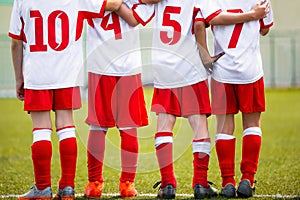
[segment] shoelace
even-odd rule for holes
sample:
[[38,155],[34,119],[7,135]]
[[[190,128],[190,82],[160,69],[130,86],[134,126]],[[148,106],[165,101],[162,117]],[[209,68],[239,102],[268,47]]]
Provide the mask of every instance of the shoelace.
[[211,185],[215,185],[213,182],[209,181],[208,180],[208,184]]
[[257,184],[257,180],[254,180],[252,189],[253,189],[254,192],[255,190],[255,185]]
[[159,181],[157,182],[153,185],[153,189],[157,188],[161,183],[163,181]]

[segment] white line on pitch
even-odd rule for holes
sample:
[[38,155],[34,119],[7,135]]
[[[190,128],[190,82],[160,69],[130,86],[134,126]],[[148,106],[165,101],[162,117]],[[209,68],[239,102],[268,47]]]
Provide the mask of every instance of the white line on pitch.
[[[291,195],[273,194],[256,194],[258,195],[254,195],[254,197],[261,198],[277,198],[290,199],[300,197],[300,195]],[[10,194],[6,195],[0,195],[0,199],[9,198],[15,198],[19,196],[20,195],[13,194]],[[138,194],[137,198],[138,197],[155,197],[158,195],[156,194]],[[105,193],[101,195],[104,196],[119,196],[119,193]],[[176,194],[176,196],[181,197],[193,197],[193,194]],[[80,197],[84,195],[82,194],[76,194],[76,197]]]

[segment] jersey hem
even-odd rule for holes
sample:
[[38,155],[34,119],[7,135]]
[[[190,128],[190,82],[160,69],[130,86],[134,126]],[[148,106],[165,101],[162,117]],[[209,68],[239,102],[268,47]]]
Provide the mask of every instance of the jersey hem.
[[121,76],[119,77],[126,76],[130,76],[140,74],[143,72],[140,70],[136,72],[130,73],[122,73],[118,72],[112,73],[106,73],[98,71],[90,70],[87,71],[90,73],[102,75],[111,76]]
[[162,84],[157,84],[159,83],[154,82],[154,87],[160,89],[167,89],[178,88],[185,87],[187,86],[196,84],[205,80],[207,80],[207,77],[205,78],[198,79],[192,82],[186,83],[188,84],[181,84],[179,83],[175,85],[170,85],[164,84],[162,87]]
[[247,80],[233,80],[235,81],[224,79],[220,79],[216,77],[212,76],[213,79],[217,81],[222,83],[233,84],[246,84],[253,83],[257,81],[261,78],[262,78],[264,74],[260,75],[259,76],[254,78],[255,79]]
[[28,85],[24,86],[24,89],[37,90],[45,90],[60,89],[68,88],[81,87],[85,85],[83,84],[79,84],[73,85],[74,84],[70,85],[58,86],[51,85],[53,86],[47,86],[37,87]]

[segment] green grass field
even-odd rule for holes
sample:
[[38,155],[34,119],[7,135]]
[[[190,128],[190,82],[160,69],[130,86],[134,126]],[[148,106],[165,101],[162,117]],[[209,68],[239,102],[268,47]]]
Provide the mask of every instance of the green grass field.
[[[256,176],[257,181],[256,199],[268,199],[278,197],[289,198],[300,195],[300,166],[299,162],[300,152],[300,141],[299,137],[300,123],[300,89],[292,89],[288,90],[266,90],[267,110],[262,116],[263,141],[258,172]],[[22,110],[23,104],[15,99],[0,99],[0,132],[1,136],[0,145],[0,195],[2,199],[16,199],[15,195],[27,192],[34,182],[30,148],[32,141],[31,131],[32,127],[30,116]],[[152,188],[153,184],[160,179],[157,163],[155,156],[153,135],[155,131],[156,116],[151,112],[149,126],[139,129],[139,141],[140,149],[138,173],[136,179],[136,187],[140,194],[156,194],[157,190]],[[175,135],[174,142],[175,171],[178,182],[177,194],[194,194],[191,188],[192,172],[192,156],[191,145],[192,133],[186,119],[178,119],[174,131]],[[120,172],[119,143],[119,138],[117,129],[112,129],[108,132],[104,171],[105,185],[104,194],[118,194],[118,181]],[[76,111],[74,115],[78,133],[78,142],[79,150],[76,180],[76,193],[82,194],[87,181],[86,150],[85,146],[89,127],[84,122],[86,115],[86,104],[83,109]],[[58,145],[57,139],[54,132],[53,136],[52,183],[54,193],[57,189],[57,183],[60,175]],[[221,189],[221,179],[214,147],[213,145],[209,170],[209,180],[215,183],[215,188]],[[239,114],[236,119],[237,150],[236,155],[236,180],[240,179],[239,164],[241,157],[241,119]],[[215,117],[209,117],[209,127],[212,140],[214,140],[215,130]],[[145,89],[147,103],[148,107],[151,102],[152,89]],[[116,195],[102,197],[106,199],[118,199]],[[153,199],[154,197],[141,196],[136,199]],[[176,197],[180,199],[191,199],[191,197]]]

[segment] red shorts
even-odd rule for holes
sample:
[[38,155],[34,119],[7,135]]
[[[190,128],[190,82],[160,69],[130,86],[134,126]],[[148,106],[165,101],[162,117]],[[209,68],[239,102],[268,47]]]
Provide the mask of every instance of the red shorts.
[[191,115],[198,114],[205,114],[209,116],[211,113],[211,109],[209,95],[209,91],[207,83],[207,80],[193,85],[177,88],[168,89],[164,89],[154,88],[154,93],[153,95],[151,111],[158,113],[168,113],[180,117],[187,117]]
[[86,120],[87,124],[104,127],[138,127],[148,125],[148,119],[144,97],[141,79],[141,74],[130,76],[109,76],[90,73],[88,75],[88,116]]
[[46,90],[37,90],[25,89],[24,96],[24,110],[27,111],[40,111],[57,110],[78,109],[81,107],[81,102],[80,89],[79,87],[75,87],[73,88],[52,89]]
[[253,83],[245,84],[232,84],[222,83],[215,80],[211,79],[212,103],[212,108],[213,114],[235,114],[240,111],[244,113],[248,113],[261,112],[265,111],[264,81],[262,78],[257,81]]

